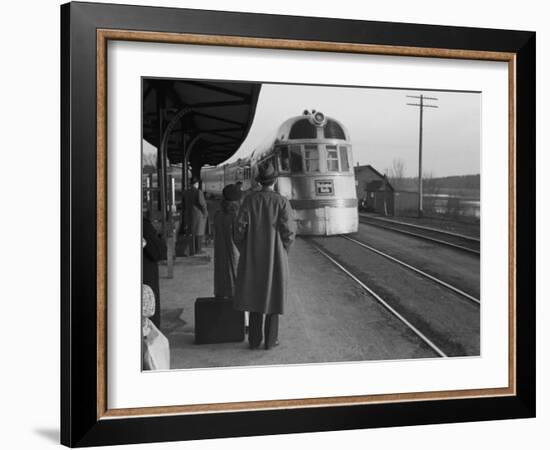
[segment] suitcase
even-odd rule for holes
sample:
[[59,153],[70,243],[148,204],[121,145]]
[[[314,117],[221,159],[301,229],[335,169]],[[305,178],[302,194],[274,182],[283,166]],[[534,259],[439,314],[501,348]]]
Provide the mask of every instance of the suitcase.
[[210,298],[198,298],[195,302],[195,344],[201,344],[235,342],[240,342],[244,340],[245,335],[244,312],[233,309],[233,299],[208,297]]

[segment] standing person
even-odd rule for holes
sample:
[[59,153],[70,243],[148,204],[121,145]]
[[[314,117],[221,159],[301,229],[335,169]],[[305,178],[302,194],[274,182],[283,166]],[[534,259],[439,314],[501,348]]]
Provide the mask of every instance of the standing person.
[[151,221],[147,218],[143,216],[142,225],[142,242],[143,246],[142,251],[143,255],[142,260],[142,283],[151,287],[153,291],[155,299],[155,314],[151,317],[151,321],[160,329],[160,315],[161,309],[160,305],[159,276],[158,263],[163,257],[165,253],[165,246],[163,241],[159,236]]
[[217,211],[214,217],[214,294],[217,297],[231,298],[234,295],[239,257],[239,251],[234,241],[235,232],[240,199],[242,193],[238,187],[232,184],[225,187],[222,192],[224,198],[221,203],[221,209]]
[[259,348],[263,339],[266,350],[278,345],[278,329],[279,315],[283,313],[289,276],[288,259],[288,251],[295,238],[295,227],[290,201],[273,190],[278,175],[270,162],[266,166],[259,166],[259,174],[256,180],[262,185],[261,190],[251,193],[244,199],[239,214],[235,239],[240,248],[240,255],[234,304],[235,309],[249,312],[249,344],[252,349]]
[[203,194],[199,187],[199,178],[193,177],[191,181],[191,187],[183,192],[182,203],[183,225],[185,230],[185,234],[191,234],[193,242],[191,246],[190,255],[197,254],[202,254],[202,245],[204,236],[207,214],[207,205]]
[[244,190],[242,181],[237,181],[235,184],[235,185],[241,193],[241,197],[239,201],[239,208],[242,203],[245,196],[247,195],[247,191]]

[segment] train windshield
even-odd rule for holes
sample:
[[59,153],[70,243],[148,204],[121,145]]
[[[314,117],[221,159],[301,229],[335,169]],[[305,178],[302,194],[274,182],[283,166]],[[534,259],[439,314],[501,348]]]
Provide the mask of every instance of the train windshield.
[[317,130],[316,126],[311,123],[308,119],[301,119],[296,122],[292,127],[289,134],[289,139],[313,139],[317,137]]
[[308,172],[319,172],[319,153],[318,149],[316,145],[304,145],[304,160],[307,173]]
[[332,120],[328,120],[324,129],[324,135],[326,139],[340,139],[345,140],[346,138],[344,131],[340,125],[336,122]]
[[344,173],[345,172],[349,171],[350,165],[349,167],[349,162],[347,148],[346,146],[341,146],[339,147],[340,153],[341,169]]
[[337,146],[333,145],[328,145],[326,146],[327,154],[327,171],[332,172],[338,172],[339,170],[339,166],[338,153]]

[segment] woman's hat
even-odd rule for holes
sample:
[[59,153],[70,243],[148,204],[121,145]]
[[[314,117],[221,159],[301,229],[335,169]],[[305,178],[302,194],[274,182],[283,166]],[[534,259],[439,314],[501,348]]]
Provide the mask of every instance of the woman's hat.
[[241,200],[242,192],[239,188],[239,187],[234,184],[230,184],[225,187],[222,192],[224,199],[228,201],[237,201]]
[[256,176],[256,181],[260,183],[267,183],[274,180],[278,177],[278,173],[274,168],[271,162],[268,162],[267,164],[259,166],[259,173],[257,177]]
[[190,184],[192,185],[196,183],[200,183],[198,182],[200,181],[198,177],[194,176],[195,177],[192,177]]

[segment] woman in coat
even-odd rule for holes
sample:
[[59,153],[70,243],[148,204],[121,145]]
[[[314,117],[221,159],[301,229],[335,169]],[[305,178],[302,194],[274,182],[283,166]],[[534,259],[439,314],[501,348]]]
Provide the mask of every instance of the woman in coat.
[[[244,199],[239,214],[235,239],[240,248],[240,255],[234,304],[235,309],[250,312],[249,325],[249,342],[251,348],[258,348],[265,335],[265,348],[268,349],[278,344],[278,316],[283,313],[287,292],[289,274],[288,263],[288,251],[295,238],[295,225],[290,201],[273,190],[278,175],[271,164],[259,167],[259,174],[256,179],[262,186],[261,190],[250,194]],[[264,329],[262,334],[262,324]]]
[[223,199],[221,203],[221,209],[217,211],[214,217],[214,293],[215,297],[223,297],[230,298],[234,295],[239,257],[239,251],[234,240],[239,203],[242,193],[240,189],[235,185],[228,185],[223,190]]

